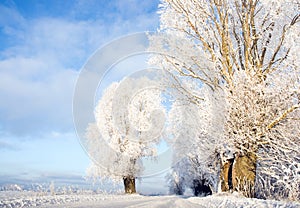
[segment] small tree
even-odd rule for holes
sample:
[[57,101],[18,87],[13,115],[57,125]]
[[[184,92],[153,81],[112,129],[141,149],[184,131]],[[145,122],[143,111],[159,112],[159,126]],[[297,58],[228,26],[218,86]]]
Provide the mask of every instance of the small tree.
[[93,160],[93,164],[88,170],[88,175],[92,177],[101,179],[110,178],[114,180],[123,180],[125,189],[125,193],[136,193],[135,183],[135,179],[142,173],[143,169],[142,158],[155,156],[156,152],[156,144],[160,138],[159,129],[156,128],[161,125],[163,118],[160,95],[160,91],[155,88],[149,88],[150,85],[155,86],[154,82],[146,78],[134,79],[128,78],[119,83],[113,83],[106,89],[95,110],[96,122],[90,125],[87,129],[86,137],[87,139],[88,152]]
[[50,185],[49,186],[50,193],[52,196],[55,195],[55,188],[54,181],[51,181]]
[[183,176],[184,172],[182,170],[178,169],[178,167],[183,168],[177,164],[176,167],[172,167],[171,171],[166,176],[167,181],[169,188],[169,193],[172,194],[179,195],[183,195],[185,191],[185,187],[184,174]]

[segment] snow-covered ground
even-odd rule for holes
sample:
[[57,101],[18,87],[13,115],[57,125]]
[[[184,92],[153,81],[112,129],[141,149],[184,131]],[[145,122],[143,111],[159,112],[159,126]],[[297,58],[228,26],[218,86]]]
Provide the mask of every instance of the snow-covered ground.
[[91,193],[85,193],[54,195],[49,194],[51,193],[42,193],[26,191],[0,191],[0,208],[13,207],[40,207],[61,208],[65,207],[72,208],[101,208],[131,207],[152,208],[157,207],[167,208],[169,207],[174,208],[178,207],[191,208],[195,207],[199,208],[203,207],[207,208],[214,207],[227,207],[231,208],[238,207],[281,207],[300,207],[300,203],[292,202],[277,201],[253,199],[244,198],[236,194],[230,194],[226,193],[205,197],[191,197],[185,196],[181,197],[177,196],[148,196],[136,194],[132,195],[118,194],[107,194],[103,193],[99,194]]

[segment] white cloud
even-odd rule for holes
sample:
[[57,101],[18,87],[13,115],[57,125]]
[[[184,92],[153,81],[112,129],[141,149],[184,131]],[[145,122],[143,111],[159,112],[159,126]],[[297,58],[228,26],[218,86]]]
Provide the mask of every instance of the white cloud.
[[[87,18],[80,20],[72,18],[77,12],[86,15],[90,8],[95,10],[92,5],[99,4],[99,1],[91,1],[83,7],[80,0],[71,10],[69,18],[55,17],[47,17],[26,19],[15,9],[0,6],[0,24],[4,29],[2,34],[9,37],[10,41],[14,39],[14,43],[0,52],[0,124],[2,129],[0,135],[7,134],[22,136],[30,135],[34,136],[38,135],[42,132],[63,131],[61,132],[73,130],[72,115],[72,101],[73,91],[79,70],[88,58],[98,47],[122,35],[137,31],[150,30],[158,23],[152,13],[145,14],[144,12],[148,5],[147,1],[138,2],[129,0],[127,4],[122,1],[118,1],[114,4],[122,13],[113,13],[119,11],[108,11],[104,19]],[[128,9],[135,14],[130,17],[124,13]],[[108,19],[109,15],[113,17],[111,21]]]
[[0,25],[6,27],[3,29],[6,29],[13,26],[17,25],[19,26],[24,24],[25,20],[19,12],[12,8],[6,7],[2,5],[0,5]]
[[17,145],[10,142],[11,141],[4,140],[0,140],[0,151],[10,150],[15,151],[13,150],[17,150],[19,149]]
[[69,70],[65,70],[54,74],[48,74],[46,78],[37,80],[33,79],[25,79],[21,77],[15,76],[12,74],[2,74],[0,77],[0,97],[4,99],[0,103],[1,121],[4,129],[8,130],[12,134],[26,134],[24,135],[32,134],[34,135],[53,128],[57,130],[64,130],[72,128],[72,121],[71,106],[73,87],[77,76],[76,72]]

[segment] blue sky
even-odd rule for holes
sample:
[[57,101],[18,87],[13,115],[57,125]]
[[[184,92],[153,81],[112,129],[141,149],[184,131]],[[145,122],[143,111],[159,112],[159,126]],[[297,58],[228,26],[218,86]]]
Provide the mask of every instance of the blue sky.
[[30,177],[34,175],[60,174],[83,175],[89,163],[89,159],[81,147],[75,133],[72,118],[72,99],[74,87],[81,68],[97,48],[121,36],[136,32],[157,30],[159,22],[157,13],[158,0],[114,0],[110,1],[98,0],[12,0],[0,0],[0,148],[0,177],[15,175],[19,177]]

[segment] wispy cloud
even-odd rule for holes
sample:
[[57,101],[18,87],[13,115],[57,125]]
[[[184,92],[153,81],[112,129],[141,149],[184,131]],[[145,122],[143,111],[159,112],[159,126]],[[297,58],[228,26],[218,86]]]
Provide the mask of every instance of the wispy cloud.
[[65,8],[66,14],[61,11],[57,16],[48,14],[37,17],[33,16],[27,17],[25,12],[21,13],[16,5],[8,6],[0,6],[0,24],[3,29],[0,38],[5,40],[0,52],[0,123],[4,132],[21,137],[31,135],[35,137],[43,132],[58,131],[73,131],[72,117],[71,110],[73,90],[79,70],[91,54],[100,46],[118,36],[138,31],[154,29],[157,23],[153,9],[156,5],[147,1],[130,0],[126,1],[113,1],[104,5],[98,1],[88,0],[90,1],[78,1],[69,8]]
[[0,140],[0,152],[3,151],[9,150],[12,151],[17,150],[19,149],[17,145],[5,140],[4,142],[4,140]]

